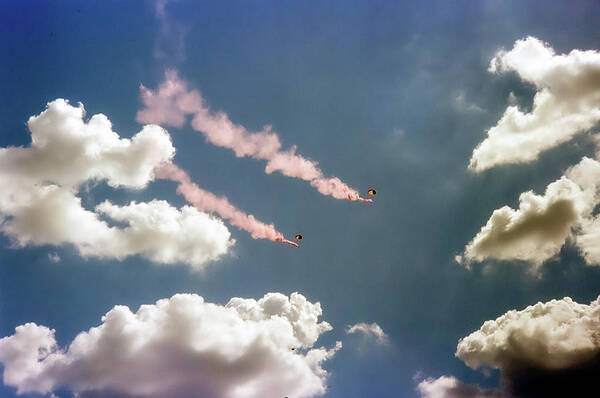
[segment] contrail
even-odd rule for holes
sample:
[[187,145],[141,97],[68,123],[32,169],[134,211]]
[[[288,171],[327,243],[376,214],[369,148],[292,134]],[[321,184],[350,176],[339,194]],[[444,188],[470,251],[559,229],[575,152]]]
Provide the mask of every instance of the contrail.
[[331,196],[337,199],[347,199],[353,201],[372,202],[372,199],[362,198],[359,193],[336,177],[326,178],[316,162],[298,155],[294,146],[287,151],[281,149],[281,143],[277,134],[271,131],[271,125],[258,132],[248,132],[244,126],[234,124],[225,112],[214,112],[209,109],[198,90],[189,90],[186,83],[179,78],[176,70],[166,70],[165,81],[161,83],[155,92],[142,85],[140,87],[142,101],[145,107],[137,113],[137,121],[141,123],[150,123],[183,127],[188,116],[192,116],[191,125],[194,130],[202,133],[209,143],[233,150],[237,157],[249,157],[268,161],[264,171],[268,174],[276,171],[286,176],[306,180],[322,194]]
[[202,189],[196,184],[192,182],[188,174],[177,166],[171,163],[163,163],[154,170],[155,178],[170,180],[178,183],[177,193],[181,195],[191,204],[195,206],[197,210],[205,212],[212,212],[217,214],[224,219],[228,220],[230,224],[235,226],[250,233],[253,239],[266,239],[276,242],[288,244],[298,248],[298,244],[285,238],[282,233],[278,232],[275,228],[273,224],[266,224],[256,219],[253,215],[249,215],[238,209],[234,206],[224,197],[218,197],[212,193]]

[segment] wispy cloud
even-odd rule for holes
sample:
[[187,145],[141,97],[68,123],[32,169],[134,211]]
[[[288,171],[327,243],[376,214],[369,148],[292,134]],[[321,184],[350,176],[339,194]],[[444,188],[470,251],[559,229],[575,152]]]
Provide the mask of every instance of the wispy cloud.
[[347,326],[346,331],[347,334],[361,334],[366,337],[374,339],[378,344],[385,345],[389,343],[389,337],[377,323],[373,323],[369,324],[365,323],[358,323],[358,324]]
[[61,257],[55,252],[50,252],[52,253],[48,253],[48,258],[51,262],[56,263],[60,262],[61,261]]
[[482,113],[486,112],[484,109],[472,103],[468,102],[465,98],[465,94],[464,92],[460,92],[455,98],[455,103],[458,108],[458,109],[471,112]]
[[436,379],[432,378],[427,378],[422,381],[416,386],[421,398],[510,398],[510,395],[499,389],[488,389],[475,385],[465,383],[452,376],[442,376]]

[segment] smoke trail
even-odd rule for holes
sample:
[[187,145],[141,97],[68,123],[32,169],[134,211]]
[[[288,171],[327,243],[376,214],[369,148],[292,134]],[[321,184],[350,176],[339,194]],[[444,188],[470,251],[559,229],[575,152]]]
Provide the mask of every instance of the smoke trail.
[[154,92],[141,84],[140,88],[142,101],[145,107],[137,113],[137,121],[141,123],[151,123],[183,127],[188,116],[192,115],[191,125],[194,130],[202,133],[209,143],[233,150],[237,157],[249,157],[268,161],[264,171],[268,174],[278,172],[286,176],[306,180],[322,194],[331,196],[337,199],[347,199],[353,201],[372,202],[371,199],[362,198],[358,192],[344,183],[337,177],[327,178],[319,168],[317,162],[297,155],[295,145],[288,151],[281,150],[281,143],[277,134],[271,131],[271,126],[266,126],[260,132],[248,132],[243,126],[234,124],[225,112],[212,112],[206,105],[198,90],[189,90],[186,83],[179,78],[175,70],[166,70],[165,79]]
[[172,66],[181,64],[185,59],[185,38],[190,31],[189,27],[173,20],[168,14],[166,9],[168,4],[174,0],[154,0],[154,7],[155,15],[158,21],[159,28],[158,33],[154,47],[154,56],[159,62]]
[[259,221],[252,215],[248,215],[235,207],[225,197],[218,197],[212,193],[202,189],[196,184],[192,182],[188,174],[177,166],[171,163],[163,163],[154,170],[156,178],[170,180],[178,183],[177,192],[200,211],[207,212],[213,212],[225,219],[235,226],[250,233],[253,239],[268,239],[272,241],[289,244],[293,246],[298,247],[296,243],[285,239],[283,235],[275,229],[273,224],[268,225]]

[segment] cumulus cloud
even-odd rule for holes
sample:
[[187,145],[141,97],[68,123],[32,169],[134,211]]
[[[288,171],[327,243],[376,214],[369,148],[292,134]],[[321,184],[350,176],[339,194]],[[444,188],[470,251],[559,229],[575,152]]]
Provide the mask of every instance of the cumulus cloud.
[[436,379],[428,378],[422,381],[418,384],[417,389],[421,398],[507,398],[510,396],[500,390],[494,389],[486,389],[476,385],[466,384],[451,376],[442,376]]
[[531,191],[521,194],[519,200],[519,208],[515,210],[507,206],[495,210],[486,224],[468,245],[465,249],[464,258],[468,261],[481,261],[487,258],[493,258],[503,260],[511,260],[515,259],[530,261],[537,265],[559,252],[574,225],[579,221],[585,204],[580,201],[582,194],[580,187],[565,177],[549,185],[544,195],[537,195]]
[[516,395],[530,397],[565,396],[580,396],[596,384],[597,375],[600,370],[600,297],[588,305],[576,303],[569,297],[559,300],[554,300],[544,303],[540,302],[521,311],[512,310],[494,320],[485,322],[479,330],[460,340],[455,354],[471,368],[495,368],[501,371],[506,388]]
[[360,323],[353,325],[349,326],[345,329],[347,334],[361,334],[366,337],[374,339],[378,344],[382,344],[384,345],[389,343],[389,337],[377,323],[373,323],[369,324],[365,323]]
[[511,310],[495,320],[485,322],[479,330],[462,339],[458,344],[456,355],[469,366],[476,369],[485,366],[505,370],[526,365],[550,369],[562,369],[587,361],[600,352],[600,297],[588,305],[576,303],[570,297],[559,300],[554,300],[544,303],[540,302],[521,311]]
[[436,379],[430,378],[421,381],[416,388],[422,398],[510,398],[584,397],[597,390],[597,377],[600,371],[600,296],[588,305],[575,302],[568,297],[558,300],[552,300],[545,303],[539,302],[520,311],[511,310],[494,320],[487,321],[477,330],[459,341],[455,355],[472,369],[499,369],[501,376],[501,385],[497,388],[488,389],[475,385],[466,384],[452,376],[442,376]]
[[542,196],[530,191],[521,194],[519,200],[519,208],[515,210],[507,206],[495,210],[486,224],[466,247],[463,255],[458,257],[460,262],[482,261],[489,258],[504,260],[521,260],[530,262],[536,269],[546,260],[557,254],[568,238],[572,238],[582,252],[587,263],[593,265],[600,264],[600,254],[594,238],[600,234],[600,223],[597,218],[592,216],[594,208],[600,201],[599,191],[600,185],[600,162],[586,157],[581,162],[567,171],[564,176],[549,185]]
[[143,305],[134,313],[124,306],[116,306],[102,318],[102,324],[78,335],[65,350],[57,346],[54,330],[31,323],[17,327],[14,334],[0,340],[0,361],[4,367],[3,383],[17,388],[17,394],[34,392],[48,394],[59,389],[67,389],[82,397],[205,397],[217,398],[284,397],[312,397],[325,393],[328,373],[321,367],[342,345],[338,342],[333,350],[314,346],[320,335],[332,328],[329,324],[318,320],[322,313],[319,303],[311,303],[298,293],[287,296],[277,293],[269,293],[259,300],[234,298],[225,306],[205,302],[201,296],[190,294],[179,294],[151,305]]
[[127,227],[115,229],[115,235],[104,245],[95,244],[81,249],[82,253],[86,255],[106,256],[107,249],[115,258],[122,258],[126,256],[140,253],[154,262],[167,264],[178,263],[186,263],[199,269],[207,262],[218,258],[227,251],[231,243],[230,234],[224,224],[205,213],[201,213],[191,206],[184,206],[179,210],[171,206],[166,201],[154,200],[147,203],[139,203],[133,202],[126,206],[118,206],[106,201],[96,207],[97,212],[105,215],[114,220],[126,223]]
[[594,265],[600,265],[600,245],[597,243],[600,242],[600,216],[597,216],[590,219],[586,219],[583,221],[576,237],[576,244],[580,250],[587,264]]
[[[154,179],[154,170],[158,165],[171,160],[175,151],[168,133],[159,126],[148,125],[130,139],[122,138],[115,132],[106,116],[98,113],[86,121],[83,105],[71,106],[66,100],[58,99],[48,104],[47,109],[39,115],[31,117],[28,122],[32,141],[29,146],[0,148],[0,183],[3,188],[0,192],[0,230],[11,238],[15,246],[73,244],[82,255],[120,259],[128,255],[141,254],[158,263],[183,262],[199,269],[208,261],[217,259],[225,253],[231,244],[230,233],[220,221],[187,206],[179,210],[162,201],[156,201],[118,206],[106,201],[93,211],[84,208],[77,194],[84,183],[91,181],[105,181],[109,186],[141,189]],[[111,226],[101,217],[105,217],[127,224],[122,228]]]
[[468,168],[477,172],[499,165],[513,163],[526,163],[536,160],[540,153],[570,140],[574,135],[589,130],[600,121],[600,52],[592,50],[585,51],[574,50],[567,54],[556,54],[549,45],[532,36],[525,39],[516,41],[512,50],[498,52],[491,61],[489,71],[493,73],[516,72],[523,81],[533,84],[537,90],[530,113],[522,112],[516,105],[509,105],[498,123],[489,130],[487,138],[475,148]]
[[112,129],[111,123],[104,114],[93,115],[88,121],[84,120],[85,113],[82,103],[77,107],[71,106],[65,99],[58,99],[47,104],[47,109],[39,115],[31,117],[27,123],[31,133],[31,145],[27,147],[16,147],[0,148],[0,169],[3,182],[14,185],[21,181],[28,186],[48,182],[62,186],[77,186],[88,180],[104,180],[113,187],[143,188],[153,177],[153,169],[162,162],[170,160],[175,152],[169,134],[159,126],[147,125],[131,139],[121,138]]

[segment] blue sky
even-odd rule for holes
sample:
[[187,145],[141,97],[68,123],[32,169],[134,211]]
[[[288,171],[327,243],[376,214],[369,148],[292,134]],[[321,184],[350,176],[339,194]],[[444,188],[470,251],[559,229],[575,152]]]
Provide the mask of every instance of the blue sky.
[[[454,261],[489,218],[493,210],[506,205],[516,208],[520,194],[531,189],[540,194],[581,158],[596,153],[587,134],[542,153],[539,160],[526,164],[504,165],[478,173],[466,169],[472,153],[505,111],[511,91],[523,109],[531,109],[536,88],[513,72],[495,75],[486,70],[499,48],[510,50],[515,42],[530,35],[550,44],[559,55],[575,49],[598,50],[600,5],[596,2],[500,1],[369,2],[347,1],[316,2],[268,1],[195,2],[180,0],[166,4],[169,29],[160,24],[151,1],[4,1],[0,6],[0,147],[30,145],[27,118],[40,113],[57,97],[84,103],[87,115],[106,114],[121,137],[133,137],[141,128],[135,117],[141,107],[139,84],[155,89],[171,67],[216,110],[224,110],[231,120],[255,132],[270,123],[287,149],[295,144],[302,155],[318,161],[325,174],[338,177],[361,192],[376,186],[378,195],[373,206],[322,196],[306,182],[264,172],[264,163],[212,145],[187,124],[180,128],[166,126],[177,152],[174,159],[202,188],[226,197],[238,207],[279,228],[287,237],[301,231],[305,239],[298,251],[253,238],[233,226],[228,227],[236,242],[230,253],[198,273],[181,264],[164,268],[139,255],[119,260],[82,257],[71,244],[15,246],[6,234],[0,235],[0,335],[11,336],[16,326],[32,322],[55,329],[58,344],[66,347],[78,333],[100,324],[102,315],[118,304],[136,308],[179,293],[195,293],[223,306],[232,297],[260,298],[267,292],[300,293],[312,302],[321,302],[323,317],[334,329],[320,337],[318,345],[329,347],[341,339],[345,347],[323,365],[330,373],[326,397],[417,397],[415,375],[434,378],[445,375],[487,387],[499,386],[499,372],[493,371],[489,377],[468,367],[454,355],[459,340],[509,310],[568,296],[580,303],[591,303],[599,294],[600,269],[587,265],[575,246],[568,243],[532,277],[525,262],[486,260],[467,269]],[[101,181],[82,194],[83,206],[90,209],[107,199],[120,205],[162,198],[178,208],[186,204],[172,182],[159,180],[142,190],[112,187]],[[390,344],[383,347],[344,332],[346,325],[376,322],[389,336]],[[14,387],[2,386],[0,397],[16,397]],[[48,253],[59,254],[60,262],[49,261]],[[57,396],[70,397],[71,392],[59,389]]]

